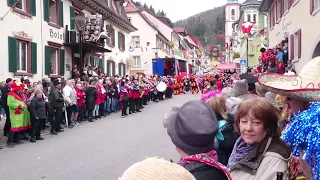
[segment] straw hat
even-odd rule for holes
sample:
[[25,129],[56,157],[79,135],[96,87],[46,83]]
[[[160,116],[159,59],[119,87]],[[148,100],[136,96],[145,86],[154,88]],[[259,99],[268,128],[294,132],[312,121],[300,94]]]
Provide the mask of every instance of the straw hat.
[[295,99],[299,99],[305,101],[320,101],[320,56],[311,60],[302,68],[301,72],[297,75],[284,75],[271,73],[264,74],[260,76],[259,81],[260,84],[268,88],[269,91],[285,96]]
[[160,158],[152,157],[154,158],[149,158],[140,162],[136,163],[127,169],[123,174],[118,180],[196,180],[194,176],[188,171],[184,168],[178,164],[172,163],[163,159],[158,159]]

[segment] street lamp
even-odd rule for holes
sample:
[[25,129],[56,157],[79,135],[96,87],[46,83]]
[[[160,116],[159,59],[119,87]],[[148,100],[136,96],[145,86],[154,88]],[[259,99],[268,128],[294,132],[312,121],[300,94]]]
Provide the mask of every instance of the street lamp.
[[74,19],[77,29],[79,32],[79,58],[80,74],[82,78],[83,72],[83,63],[82,54],[83,56],[82,49],[82,33],[84,29],[86,19],[87,19],[86,17],[79,15],[75,17],[74,18]]

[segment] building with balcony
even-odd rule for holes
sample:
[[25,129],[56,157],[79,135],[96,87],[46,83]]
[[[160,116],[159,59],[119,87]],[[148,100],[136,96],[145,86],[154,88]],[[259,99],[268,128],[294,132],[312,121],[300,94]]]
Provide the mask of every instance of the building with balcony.
[[[240,55],[237,62],[241,59],[243,60],[247,60],[248,66],[253,66],[258,65],[259,56],[261,55],[260,48],[265,47],[267,43],[266,37],[264,32],[266,31],[267,25],[267,17],[263,13],[259,12],[259,9],[261,1],[259,0],[247,0],[241,5],[239,18],[233,25],[233,35],[231,41],[233,51],[232,52]],[[246,22],[253,22],[254,24],[252,28],[249,36],[243,34],[242,29],[242,25]]]
[[263,0],[260,7],[260,11],[268,14],[268,44],[270,48],[279,47],[284,48],[288,48],[289,60],[293,61],[295,65],[296,70],[298,73],[301,69],[308,61],[317,56],[320,56],[320,34],[319,29],[315,28],[315,24],[320,21],[320,0],[281,0],[283,1],[275,0]]
[[[107,1],[97,0],[21,0],[19,1],[11,0],[0,2],[0,7],[2,12],[7,12],[0,18],[1,34],[1,39],[4,44],[0,51],[4,60],[0,65],[0,69],[1,81],[9,77],[18,78],[22,76],[29,76],[33,82],[48,77],[63,77],[67,78],[71,77],[71,70],[74,65],[80,66],[89,65],[99,67],[110,76],[115,74],[126,75],[126,60],[129,56],[126,44],[130,32],[137,30],[129,21],[124,12],[123,1],[119,1],[111,0]],[[78,30],[84,27],[83,34],[82,52],[79,53],[80,47]],[[78,27],[74,17],[83,16],[86,21]],[[100,34],[107,30],[110,38],[104,39],[98,38]],[[94,20],[95,29],[93,30],[87,27],[90,20]]]

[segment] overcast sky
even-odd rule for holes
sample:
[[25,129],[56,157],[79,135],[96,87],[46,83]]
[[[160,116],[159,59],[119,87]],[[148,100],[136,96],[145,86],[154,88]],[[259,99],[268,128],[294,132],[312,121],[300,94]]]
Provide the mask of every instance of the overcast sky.
[[[172,22],[175,22],[182,19],[186,19],[188,17],[213,8],[219,6],[226,4],[227,0],[136,0],[141,2],[142,4],[145,3],[154,7],[156,11],[160,9],[160,10],[164,10],[167,14],[168,18],[170,18]],[[243,2],[245,0],[239,0],[239,2]]]

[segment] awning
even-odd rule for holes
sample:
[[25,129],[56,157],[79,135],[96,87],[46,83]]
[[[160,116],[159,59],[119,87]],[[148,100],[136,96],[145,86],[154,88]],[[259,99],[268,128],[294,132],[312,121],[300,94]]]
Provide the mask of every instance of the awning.
[[229,63],[227,64],[218,64],[217,67],[219,69],[237,69],[237,64],[235,63]]
[[[82,49],[85,51],[90,52],[92,50],[98,52],[112,52],[111,50],[107,49],[92,43],[86,42],[82,42]],[[79,43],[64,43],[64,45],[73,49],[78,50],[79,50]]]

